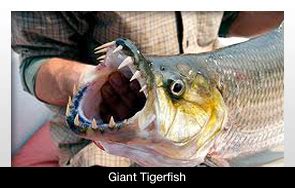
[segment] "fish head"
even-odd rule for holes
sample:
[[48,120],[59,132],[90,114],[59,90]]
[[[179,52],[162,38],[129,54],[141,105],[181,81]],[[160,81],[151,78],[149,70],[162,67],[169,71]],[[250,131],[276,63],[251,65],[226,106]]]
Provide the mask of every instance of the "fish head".
[[[220,132],[225,124],[227,114],[225,105],[218,85],[211,75],[207,72],[205,67],[197,64],[189,64],[184,57],[155,57],[147,58],[142,55],[133,42],[127,39],[121,38],[97,48],[96,52],[105,52],[106,54],[102,62],[91,72],[86,75],[68,105],[66,115],[67,122],[72,130],[81,136],[94,141],[102,145],[107,152],[117,155],[127,157],[143,166],[194,166],[203,162],[213,144],[213,141]],[[99,91],[103,84],[104,74],[110,74],[116,71],[120,71],[131,80],[137,79],[146,97],[146,101],[144,107],[133,116],[121,121],[116,121],[112,118],[107,122],[103,122],[100,116],[94,111],[99,111],[96,104],[102,103]],[[100,74],[96,74],[97,70],[105,70]]]
[[194,65],[186,64],[185,57],[168,57],[160,58],[157,63],[157,58],[153,61],[155,65],[153,73],[155,82],[153,90],[154,98],[155,113],[157,118],[157,123],[159,130],[159,132],[163,137],[181,145],[184,145],[190,142],[194,138],[198,138],[197,145],[195,146],[200,147],[210,137],[220,130],[222,122],[217,122],[226,118],[226,110],[220,89],[216,83],[215,79],[211,79],[209,74],[206,69],[197,64]]

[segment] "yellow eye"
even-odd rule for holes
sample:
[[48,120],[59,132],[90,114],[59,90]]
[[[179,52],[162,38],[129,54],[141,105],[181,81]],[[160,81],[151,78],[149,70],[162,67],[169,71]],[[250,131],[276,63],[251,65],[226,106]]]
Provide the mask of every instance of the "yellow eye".
[[174,80],[176,81],[172,81],[170,85],[170,93],[175,96],[178,97],[182,95],[184,93],[185,89],[185,85],[183,81],[181,80]]

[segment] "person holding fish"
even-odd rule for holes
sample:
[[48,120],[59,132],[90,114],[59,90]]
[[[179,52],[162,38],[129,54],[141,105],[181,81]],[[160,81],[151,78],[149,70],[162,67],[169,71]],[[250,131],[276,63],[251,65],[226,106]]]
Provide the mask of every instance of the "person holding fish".
[[[13,166],[29,166],[29,164],[42,164],[48,166],[131,166],[139,164],[145,166],[196,166],[203,163],[214,166],[226,166],[230,164],[218,155],[217,160],[207,160],[219,152],[226,156],[230,154],[221,152],[225,147],[218,145],[221,149],[216,152],[210,151],[216,146],[210,140],[222,139],[220,130],[232,129],[226,125],[234,110],[224,110],[233,104],[220,98],[228,94],[224,89],[229,85],[209,73],[213,68],[201,65],[196,68],[190,63],[180,63],[195,60],[179,54],[207,54],[223,47],[217,36],[243,37],[252,38],[277,28],[283,20],[283,12],[12,12],[12,47],[21,57],[21,74],[24,88],[58,114],[46,126],[52,136],[51,144],[57,146],[58,150],[48,150],[44,146],[44,153],[54,154],[58,160],[53,163],[45,163],[53,160],[43,155],[38,158],[29,148],[43,147],[42,135],[22,149],[13,159]],[[223,63],[222,58],[227,56],[212,55],[208,57],[198,56],[202,62]],[[238,141],[234,147],[227,150],[236,150],[231,156],[240,156],[242,146]],[[241,70],[238,74],[245,84],[250,76]],[[276,94],[280,97],[282,93],[282,84],[278,83]],[[281,46],[272,47],[278,51],[278,63],[281,59]],[[264,82],[260,80],[254,84],[260,84],[259,89],[263,90]],[[269,78],[264,72],[260,71],[257,76]],[[167,86],[166,90],[158,90],[154,88],[158,83],[160,88]],[[280,36],[276,33],[270,36],[280,41]],[[235,91],[240,95],[243,91],[244,85]],[[198,93],[188,92],[188,88],[198,89]],[[279,138],[281,126],[274,128]],[[273,64],[277,69],[281,71],[281,64]],[[179,150],[185,143],[191,146]],[[201,149],[197,151],[191,149],[194,145]],[[30,162],[18,162],[25,157]],[[257,46],[262,45],[258,42],[248,45]],[[209,126],[214,127],[214,131],[205,129]],[[203,118],[195,118],[200,114],[204,114]],[[160,106],[167,101],[166,108]],[[158,98],[161,103],[155,105]],[[210,97],[204,101],[203,96]],[[280,78],[281,73],[275,73]],[[214,69],[216,72],[224,70]],[[272,103],[279,104],[279,100]],[[180,155],[179,151],[186,151]],[[231,84],[233,78],[229,78]],[[236,118],[241,114],[235,114]],[[245,153],[251,150],[247,148]]]

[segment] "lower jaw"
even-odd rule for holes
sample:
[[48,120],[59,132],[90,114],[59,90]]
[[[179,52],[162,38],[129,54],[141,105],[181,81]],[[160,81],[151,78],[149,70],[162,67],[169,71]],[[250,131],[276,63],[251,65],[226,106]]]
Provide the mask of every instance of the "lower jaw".
[[[164,143],[162,147],[157,148],[154,143],[143,140],[141,143],[136,140],[131,141],[127,143],[120,143],[114,142],[107,140],[109,141],[98,141],[108,153],[128,158],[138,164],[142,166],[153,166],[158,167],[162,166],[166,167],[177,166],[181,167],[190,166],[195,166],[203,162],[206,156],[207,152],[204,152],[196,157],[193,158],[188,156],[182,155],[182,157],[173,151],[181,152],[178,150],[171,149],[172,153],[163,152],[163,149],[169,148],[169,145],[165,146]],[[153,147],[150,146],[153,145]]]
[[[206,157],[207,152],[202,152],[202,154],[198,154],[196,158],[192,158],[190,154],[185,155],[187,149],[181,149],[175,145],[169,144],[165,144],[157,131],[157,123],[156,119],[151,118],[147,117],[154,115],[154,111],[149,111],[148,105],[154,105],[154,101],[149,99],[148,99],[144,108],[140,111],[134,116],[128,119],[129,122],[124,124],[121,128],[113,129],[106,129],[103,134],[97,131],[93,131],[93,129],[89,129],[81,136],[99,143],[108,153],[125,157],[127,157],[141,165],[146,166],[194,166],[203,162],[205,155]],[[185,151],[181,154],[179,152],[181,151]]]
[[[83,135],[87,134],[87,131],[91,133],[94,132],[102,133],[107,131],[110,132],[121,129],[130,124],[137,123],[136,117],[139,116],[136,114],[142,113],[143,109],[142,109],[133,116],[121,121],[117,122],[112,122],[113,125],[110,127],[111,122],[105,123],[102,121],[101,117],[95,115],[94,110],[90,110],[89,106],[94,104],[86,101],[91,101],[94,97],[90,95],[93,85],[95,85],[95,80],[98,79],[101,81],[101,76],[99,76],[94,80],[85,84],[79,90],[74,93],[74,97],[72,101],[69,100],[69,104],[67,110],[67,115],[72,128],[75,132],[79,134],[83,133]],[[111,69],[107,67],[102,66],[101,69],[107,69],[105,70],[101,70],[105,72],[104,73],[109,75],[114,72],[119,71],[116,69]],[[75,120],[77,115],[79,115],[80,125],[75,124]],[[102,86],[107,80],[98,86],[96,86],[99,90]],[[82,126],[80,122],[85,122],[89,125]],[[96,126],[92,126],[93,119],[95,119]],[[99,106],[100,101],[97,101],[98,105]],[[81,97],[78,96],[80,91]],[[101,98],[100,93],[98,98]],[[69,113],[73,113],[70,116]],[[140,81],[143,82],[142,78]],[[144,84],[140,84],[141,86]],[[74,126],[73,124],[74,121]],[[146,94],[147,97],[147,93]]]

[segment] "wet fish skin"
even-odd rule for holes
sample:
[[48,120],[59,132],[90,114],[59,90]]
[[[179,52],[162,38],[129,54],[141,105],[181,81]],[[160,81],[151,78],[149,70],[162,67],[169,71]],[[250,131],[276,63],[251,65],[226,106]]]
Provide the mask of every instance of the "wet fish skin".
[[[135,65],[141,72],[145,78],[148,94],[148,104],[140,116],[138,122],[113,132],[107,128],[113,123],[106,124],[97,119],[94,123],[80,113],[81,99],[85,93],[82,86],[73,99],[73,104],[70,105],[67,120],[71,128],[78,134],[91,129],[90,125],[94,124],[95,133],[91,136],[87,132],[84,136],[98,141],[108,148],[109,153],[129,157],[146,166],[190,166],[203,162],[203,157],[206,157],[205,161],[208,166],[227,166],[229,160],[246,155],[263,151],[282,144],[283,138],[283,76],[284,72],[283,53],[283,27],[267,34],[240,44],[227,47],[213,52],[198,54],[192,54],[164,57],[152,57],[146,60],[134,46],[126,40],[116,40],[121,42],[121,48],[117,47],[118,50],[130,49],[129,44],[134,52]],[[202,101],[206,100],[213,101],[221,112],[227,111],[225,122],[220,115],[209,111],[205,112],[200,108],[199,98],[190,98],[194,101],[182,101],[169,95],[169,87],[165,86],[166,81],[174,77],[179,79],[190,80],[190,75],[192,82],[203,88],[195,92],[201,97]],[[214,129],[208,128],[210,135],[198,146],[199,138],[203,136],[202,132],[195,128],[196,124],[200,125],[203,130],[207,118],[212,119],[210,126],[215,122],[219,123]],[[143,136],[143,131],[137,127],[149,121],[149,116],[152,121],[150,129],[158,134],[156,126],[165,131],[159,138],[157,134],[149,134],[149,129]],[[186,85],[185,96],[192,94],[194,87]],[[170,101],[177,101],[186,102],[186,106],[176,106]],[[103,134],[97,133],[96,127],[106,132]],[[187,130],[188,135],[180,133],[183,129]],[[125,124],[116,122],[116,127]],[[147,158],[142,158],[143,154],[151,156]],[[157,87],[157,82],[165,85]],[[169,112],[165,116],[159,112]],[[193,108],[186,112],[188,106]],[[105,143],[110,140],[117,142]],[[180,108],[186,111],[176,111]],[[159,111],[160,107],[165,111]]]
[[[229,119],[228,124],[229,130],[223,132],[217,140],[213,151],[223,158],[233,158],[243,154],[256,153],[263,150],[272,148],[283,144],[284,134],[283,112],[284,78],[284,46],[283,39],[284,35],[282,27],[266,35],[255,39],[251,42],[238,45],[235,49],[228,48],[215,54],[219,62],[211,64],[216,65],[215,69],[221,76],[221,81],[224,85],[223,96],[229,112]],[[226,52],[229,50],[234,50],[230,53]]]
[[239,156],[248,155],[266,150],[283,144],[284,136],[283,109],[283,96],[284,86],[283,82],[284,74],[284,70],[283,25],[281,27],[269,33],[239,44],[230,46],[213,52],[198,54],[192,54],[168,57],[164,59],[158,59],[155,57],[154,61],[158,61],[159,66],[164,65],[173,71],[183,72],[179,65],[184,65],[194,72],[202,72],[220,85],[221,92],[228,111],[228,120],[226,125],[216,140],[208,156],[211,160],[214,155],[219,160],[229,160]]

